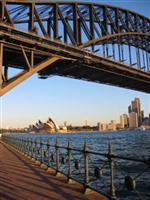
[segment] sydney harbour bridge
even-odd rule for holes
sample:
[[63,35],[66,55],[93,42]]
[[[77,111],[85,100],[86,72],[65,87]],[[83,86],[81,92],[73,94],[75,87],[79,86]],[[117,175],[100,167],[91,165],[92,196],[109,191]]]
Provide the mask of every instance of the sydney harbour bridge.
[[[92,3],[52,1],[48,0],[41,1],[23,0],[0,0],[0,97],[35,73],[38,73],[39,78],[44,79],[55,75],[59,76],[68,77],[121,87],[135,90],[150,93],[150,19],[131,11],[116,7]],[[15,70],[16,74],[11,77],[11,70]]]

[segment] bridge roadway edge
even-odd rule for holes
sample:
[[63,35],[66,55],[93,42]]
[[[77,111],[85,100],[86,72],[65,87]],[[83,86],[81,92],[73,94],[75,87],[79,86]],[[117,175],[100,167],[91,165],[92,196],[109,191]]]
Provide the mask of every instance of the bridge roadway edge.
[[32,159],[27,158],[18,151],[9,145],[0,141],[0,163],[1,161],[0,168],[0,199],[3,200],[43,200],[59,200],[57,199],[66,200],[107,200],[107,198],[98,193],[94,191],[88,194],[83,194],[83,187],[80,183],[70,184],[66,184],[66,177],[63,176],[59,177],[55,176],[54,170],[47,171],[42,169],[33,162]]

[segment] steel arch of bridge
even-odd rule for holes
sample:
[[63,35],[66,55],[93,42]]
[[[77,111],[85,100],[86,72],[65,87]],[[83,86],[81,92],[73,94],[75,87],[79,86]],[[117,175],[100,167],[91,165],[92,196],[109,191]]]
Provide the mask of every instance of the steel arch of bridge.
[[[0,95],[2,95],[30,76],[35,73],[39,73],[40,78],[46,78],[52,75],[58,75],[113,85],[126,88],[134,89],[139,91],[150,92],[150,59],[149,55],[150,49],[150,19],[136,13],[123,9],[107,5],[103,5],[92,3],[39,1],[7,0],[0,0]],[[9,71],[12,67],[21,71],[12,78],[9,77]]]

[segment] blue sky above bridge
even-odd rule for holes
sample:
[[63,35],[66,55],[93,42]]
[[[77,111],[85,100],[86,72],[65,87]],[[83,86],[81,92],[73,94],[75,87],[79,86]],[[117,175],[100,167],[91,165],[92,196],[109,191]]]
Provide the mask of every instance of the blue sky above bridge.
[[[48,117],[52,117],[60,126],[66,120],[68,124],[77,125],[81,125],[87,120],[92,126],[98,122],[107,122],[112,119],[119,121],[119,115],[123,113],[127,113],[127,108],[131,101],[134,97],[138,97],[141,99],[141,103],[146,115],[150,112],[150,95],[143,93],[121,88],[88,82],[82,81],[59,77],[52,77],[46,80],[38,79],[36,74],[15,88],[7,94],[1,98],[1,126],[6,127],[23,127],[35,122],[39,119],[44,122]],[[150,17],[149,9],[150,7],[150,0],[135,0],[117,1],[113,0],[109,1],[102,1],[96,0],[88,2],[95,2],[112,5],[120,7],[134,11],[144,15]]]

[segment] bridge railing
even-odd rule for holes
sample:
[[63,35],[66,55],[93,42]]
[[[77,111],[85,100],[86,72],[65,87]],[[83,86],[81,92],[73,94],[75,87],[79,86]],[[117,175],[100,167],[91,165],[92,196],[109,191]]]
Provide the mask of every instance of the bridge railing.
[[70,183],[77,181],[83,184],[84,188],[84,193],[92,192],[90,190],[94,190],[104,195],[109,199],[132,199],[137,200],[141,199],[148,200],[150,193],[148,189],[150,186],[150,177],[148,177],[150,170],[150,158],[144,159],[132,158],[114,155],[113,153],[111,144],[109,143],[107,153],[102,153],[94,151],[89,150],[87,143],[85,141],[83,149],[78,149],[72,146],[69,141],[67,146],[61,146],[56,138],[55,144],[50,142],[50,138],[46,141],[41,138],[23,138],[14,136],[6,135],[2,135],[2,141],[10,145],[19,151],[23,153],[33,160],[41,164],[56,170],[56,175],[63,174],[67,177],[67,182]]

